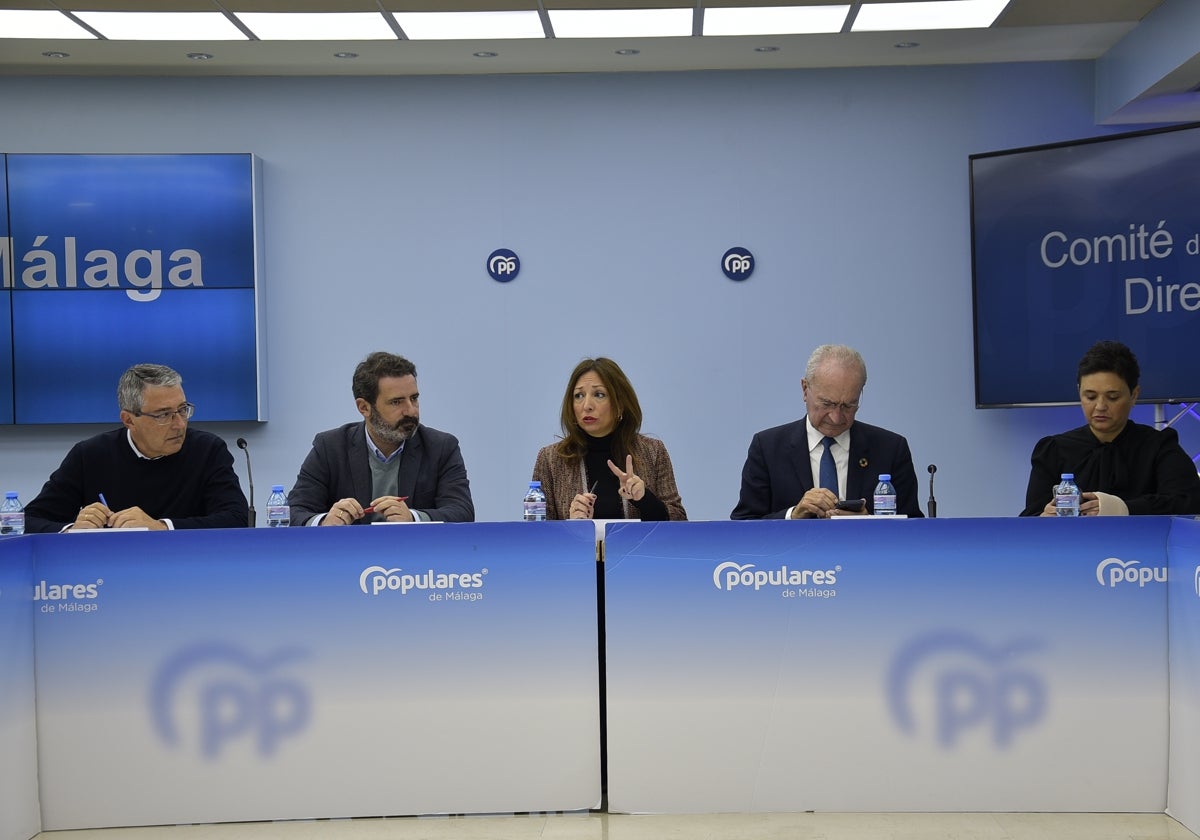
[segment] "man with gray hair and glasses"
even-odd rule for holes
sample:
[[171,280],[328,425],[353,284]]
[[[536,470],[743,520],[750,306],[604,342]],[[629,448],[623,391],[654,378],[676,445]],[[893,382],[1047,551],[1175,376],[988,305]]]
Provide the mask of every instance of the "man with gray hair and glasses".
[[233,458],[222,438],[211,433],[187,427],[196,407],[186,401],[180,374],[164,365],[138,364],[125,371],[118,383],[118,401],[122,426],[75,444],[26,510],[26,532],[46,532],[106,528],[145,528],[152,530],[246,527],[248,504],[233,467]]
[[[890,474],[897,494],[897,514],[922,517],[917,498],[918,486],[909,445],[904,437],[882,428],[855,421],[867,377],[866,366],[860,354],[846,345],[822,345],[811,353],[801,385],[808,415],[800,420],[757,433],[751,441],[742,474],[740,497],[731,519],[797,519],[873,513],[874,488],[881,474]],[[866,500],[859,510],[851,509],[861,500]]]

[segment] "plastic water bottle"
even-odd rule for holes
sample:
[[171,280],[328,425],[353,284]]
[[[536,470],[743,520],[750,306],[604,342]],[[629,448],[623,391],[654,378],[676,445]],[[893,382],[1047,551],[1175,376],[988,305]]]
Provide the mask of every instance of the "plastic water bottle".
[[1060,517],[1078,517],[1081,499],[1081,491],[1075,482],[1073,473],[1063,473],[1059,484],[1054,487],[1056,515]]
[[267,504],[267,522],[269,527],[286,527],[290,525],[290,507],[282,485],[273,485]]
[[874,491],[873,512],[875,516],[895,516],[897,511],[897,502],[896,491],[892,483],[890,474],[881,474]]
[[545,521],[547,507],[546,496],[542,490],[540,481],[531,481],[523,502],[523,521]]
[[17,492],[8,491],[4,501],[0,508],[0,534],[11,535],[20,535],[25,533],[25,514]]

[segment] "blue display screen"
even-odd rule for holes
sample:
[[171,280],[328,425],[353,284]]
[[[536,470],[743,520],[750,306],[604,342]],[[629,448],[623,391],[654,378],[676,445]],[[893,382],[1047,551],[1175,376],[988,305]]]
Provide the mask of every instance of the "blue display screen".
[[[251,154],[227,155],[6,155],[6,237],[1,254],[5,280],[2,376],[7,380],[4,422],[21,424],[111,422],[117,418],[115,390],[118,377],[129,365],[146,362],[168,364],[183,375],[185,392],[202,420],[265,420],[261,398],[258,288],[257,165]],[[70,384],[70,404],[61,404],[63,379]]]
[[1200,399],[1200,355],[1190,352],[1200,323],[1200,272],[1196,268],[1200,244],[1200,127],[1185,128],[1108,137],[1082,142],[972,156],[971,161],[976,397],[978,407],[1076,403],[1075,374],[1079,359],[1096,340],[1118,340],[1129,346],[1140,360],[1142,403]]

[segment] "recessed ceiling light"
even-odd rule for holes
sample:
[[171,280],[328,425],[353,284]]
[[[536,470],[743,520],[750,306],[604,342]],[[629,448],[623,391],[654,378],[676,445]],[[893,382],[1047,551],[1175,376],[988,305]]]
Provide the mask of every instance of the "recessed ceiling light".
[[484,58],[490,58],[497,57],[499,53],[488,51],[478,51],[473,53],[473,57]]
[[894,31],[940,29],[989,28],[1008,4],[1010,0],[921,0],[910,2],[863,3],[853,24],[852,31]]
[[691,37],[693,13],[692,8],[669,8],[665,9],[555,9],[548,12],[556,38],[622,38],[645,37]]
[[779,51],[780,48],[777,46],[759,46],[754,48],[755,52],[767,53]]
[[720,8],[706,8],[704,15],[704,36],[713,36],[836,33],[841,31],[850,9],[849,5],[791,6]]
[[907,49],[919,47],[921,43],[910,41],[906,41],[904,42],[899,42],[893,45],[896,48],[903,49]]
[[56,59],[60,59],[69,57],[71,55],[69,53],[58,51],[47,51],[42,53],[43,56]]
[[615,50],[615,54],[623,56],[631,56],[640,54],[640,50],[636,49],[628,48],[623,49]]
[[334,54],[334,58],[345,59],[353,59],[359,57],[359,53],[349,52],[338,52]]
[[185,56],[192,60],[201,61],[205,61],[213,59],[215,55],[202,52],[189,52]]

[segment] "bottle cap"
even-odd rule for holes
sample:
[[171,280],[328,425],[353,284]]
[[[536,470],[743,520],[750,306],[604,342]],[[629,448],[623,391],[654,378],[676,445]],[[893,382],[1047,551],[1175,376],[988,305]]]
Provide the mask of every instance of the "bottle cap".
[[530,483],[530,487],[533,488],[540,488],[541,486],[541,482],[539,481],[531,481]]
[[1074,476],[1073,473],[1062,473],[1061,476],[1061,480],[1064,481],[1073,480]]
[[273,485],[272,489],[272,493],[280,493],[284,491],[284,485]]
[[890,481],[891,479],[891,474],[879,474],[879,482]]
[[18,498],[18,493],[14,491],[6,491],[6,499],[14,499]]

